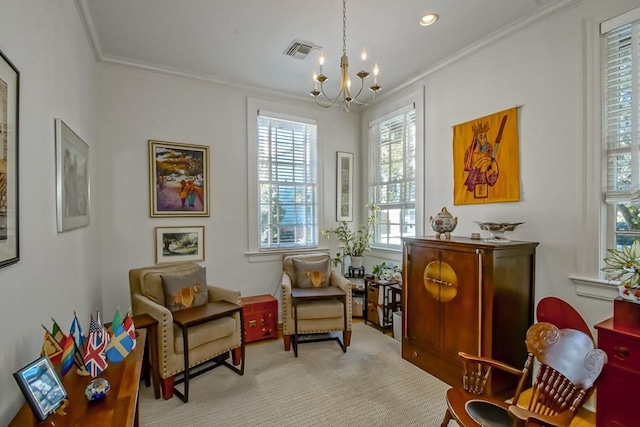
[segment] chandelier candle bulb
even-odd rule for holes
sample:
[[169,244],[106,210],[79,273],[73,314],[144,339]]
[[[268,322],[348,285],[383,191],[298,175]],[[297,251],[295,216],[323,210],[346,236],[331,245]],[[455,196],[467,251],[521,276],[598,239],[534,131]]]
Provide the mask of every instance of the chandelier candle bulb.
[[367,53],[366,47],[362,49],[361,58],[364,63],[365,62],[367,58],[368,54]]

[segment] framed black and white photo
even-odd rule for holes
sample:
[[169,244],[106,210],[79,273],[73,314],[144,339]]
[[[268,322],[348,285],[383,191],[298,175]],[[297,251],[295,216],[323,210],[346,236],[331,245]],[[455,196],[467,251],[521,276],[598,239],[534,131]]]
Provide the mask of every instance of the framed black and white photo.
[[17,69],[0,50],[0,268],[19,262],[18,192],[18,136],[19,122],[18,118],[19,90],[19,73]]
[[156,227],[156,263],[161,263],[181,261],[204,261],[204,226],[190,226],[188,227]]
[[42,422],[45,419],[59,408],[67,397],[67,393],[62,383],[53,366],[47,356],[43,356],[14,373],[13,375],[25,398],[37,419]]
[[337,158],[336,169],[337,173],[336,200],[336,221],[353,221],[353,153],[341,152],[337,152]]
[[89,147],[79,136],[60,119],[55,119],[56,145],[56,172],[57,232],[63,232],[73,229],[87,226],[89,222],[90,187],[89,180]]

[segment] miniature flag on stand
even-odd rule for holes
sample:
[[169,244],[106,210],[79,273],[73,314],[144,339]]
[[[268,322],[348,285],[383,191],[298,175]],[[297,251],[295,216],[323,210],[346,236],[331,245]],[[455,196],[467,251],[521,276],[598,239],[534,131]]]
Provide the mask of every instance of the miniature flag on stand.
[[105,331],[103,327],[92,317],[90,323],[90,327],[84,359],[85,364],[92,377],[97,377],[101,372],[105,370],[108,366],[105,355],[105,348],[107,344],[107,338],[104,337]]
[[71,325],[70,330],[70,334],[74,339],[76,347],[81,357],[85,356],[84,355],[84,349],[86,338],[82,331],[82,329],[79,321],[78,321],[76,313],[74,311],[74,318]]
[[75,348],[75,344],[73,336],[69,335],[64,337],[61,344],[63,351],[62,355],[61,374],[63,376],[67,373],[74,364]]
[[133,346],[132,349],[133,351],[136,347],[136,336],[134,323],[132,319],[130,311],[128,311],[126,316],[123,322],[123,327],[127,333],[131,338],[133,342]]
[[118,308],[117,308],[112,322],[109,328],[110,334],[110,335],[114,335],[116,330],[122,325],[123,320]]
[[134,347],[135,342],[121,324],[113,331],[113,335],[106,347],[106,356],[110,362],[115,363],[121,362],[131,351]]
[[60,344],[61,344],[64,337],[64,335],[56,321],[52,318],[51,318],[53,325],[52,329],[51,334],[56,341]]
[[62,348],[47,329],[43,326],[45,333],[43,343],[41,351],[41,356],[47,356],[54,365],[59,363],[61,360],[63,352]]

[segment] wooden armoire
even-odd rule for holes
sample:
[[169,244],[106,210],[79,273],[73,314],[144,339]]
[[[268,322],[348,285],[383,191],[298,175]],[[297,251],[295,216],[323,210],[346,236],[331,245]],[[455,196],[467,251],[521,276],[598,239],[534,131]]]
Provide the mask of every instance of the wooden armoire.
[[[459,351],[496,359],[522,369],[527,356],[524,340],[528,327],[533,323],[535,252],[538,243],[517,241],[495,243],[459,237],[443,240],[432,237],[403,238],[403,256],[404,264],[402,357],[451,385],[460,386],[462,378],[462,365],[458,355]],[[513,388],[514,384],[503,377],[496,376],[490,387],[495,394]]]

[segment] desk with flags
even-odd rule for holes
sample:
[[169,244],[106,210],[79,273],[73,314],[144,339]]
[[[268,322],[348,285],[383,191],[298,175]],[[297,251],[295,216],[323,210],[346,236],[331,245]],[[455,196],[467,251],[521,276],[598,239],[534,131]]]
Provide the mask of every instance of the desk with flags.
[[51,426],[92,426],[96,425],[113,426],[138,426],[138,410],[137,406],[143,356],[146,338],[146,329],[137,330],[136,348],[120,363],[109,363],[109,367],[98,376],[108,380],[110,384],[110,392],[102,401],[90,402],[85,396],[85,388],[93,378],[89,376],[79,376],[74,368],[62,378],[62,382],[68,394],[69,403],[64,410],[66,415],[55,413],[39,424],[27,403],[25,403],[8,426],[17,427],[32,426],[36,427]]

